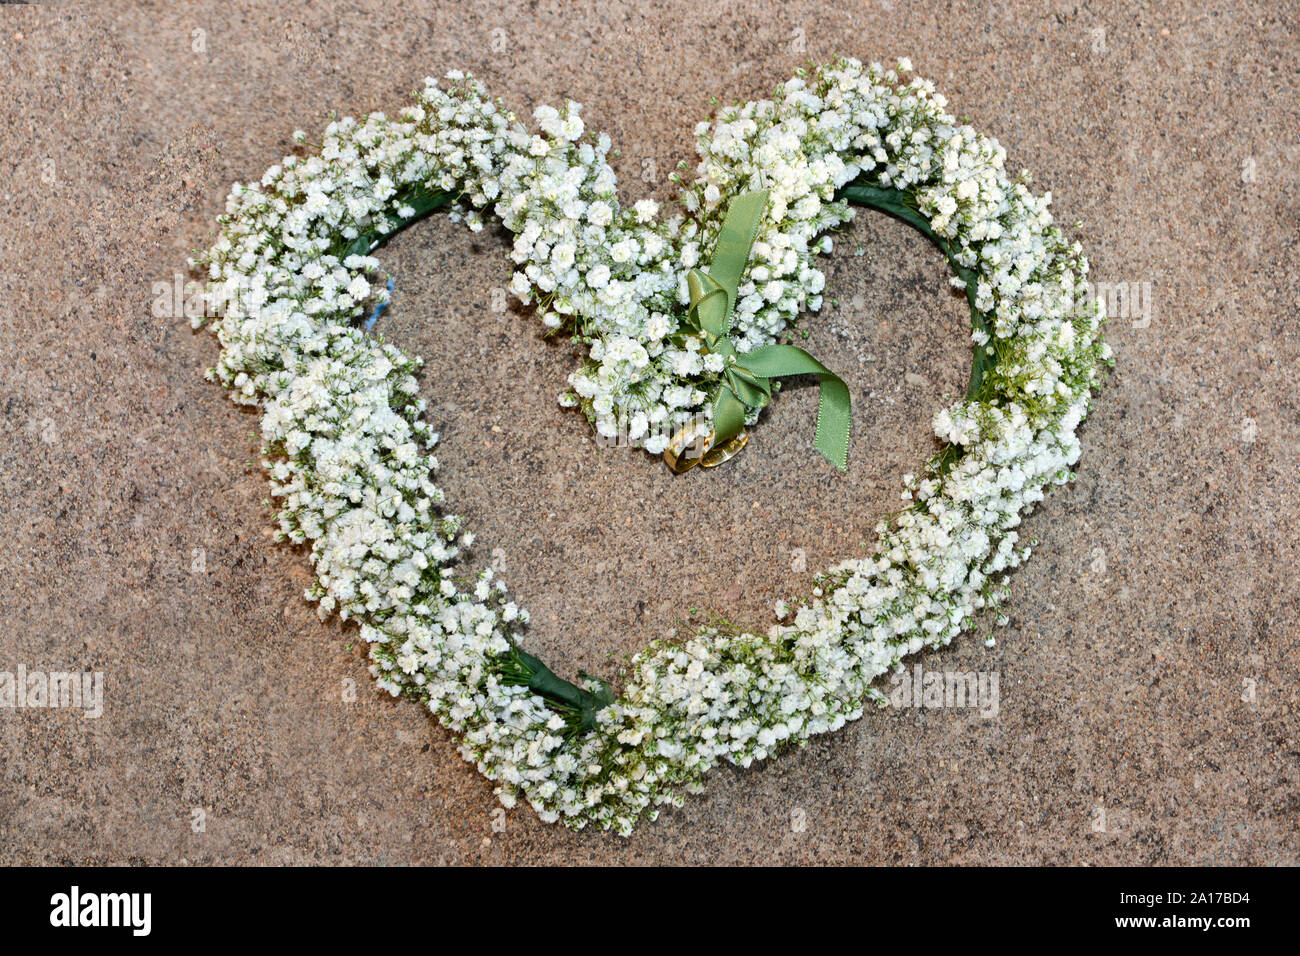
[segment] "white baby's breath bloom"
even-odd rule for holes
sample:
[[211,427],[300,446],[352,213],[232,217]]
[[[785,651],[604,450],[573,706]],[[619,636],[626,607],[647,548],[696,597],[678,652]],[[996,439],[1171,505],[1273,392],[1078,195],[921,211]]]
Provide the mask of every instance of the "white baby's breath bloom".
[[644,224],[652,222],[658,214],[659,208],[659,204],[654,199],[644,199],[637,201],[634,205],[634,210],[639,223]]

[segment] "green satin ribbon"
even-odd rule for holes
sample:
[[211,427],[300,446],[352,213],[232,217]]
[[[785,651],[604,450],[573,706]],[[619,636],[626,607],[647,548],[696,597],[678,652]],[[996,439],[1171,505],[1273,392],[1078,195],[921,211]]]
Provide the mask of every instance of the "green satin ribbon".
[[763,408],[771,401],[772,379],[804,374],[817,375],[821,387],[814,446],[842,471],[846,470],[851,414],[850,394],[845,382],[800,347],[774,344],[739,354],[729,337],[739,285],[767,204],[768,190],[746,192],[733,200],[725,217],[707,273],[692,268],[687,277],[690,302],[688,321],[700,334],[708,351],[723,356],[722,380],[713,406],[714,446],[720,446],[741,433],[749,410]]

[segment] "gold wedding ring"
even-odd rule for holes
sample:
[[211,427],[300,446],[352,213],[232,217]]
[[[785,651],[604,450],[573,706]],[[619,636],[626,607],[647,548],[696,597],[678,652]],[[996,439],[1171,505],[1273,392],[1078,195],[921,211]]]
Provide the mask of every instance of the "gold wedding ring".
[[670,440],[663,454],[665,461],[673,472],[680,474],[688,471],[700,462],[713,445],[713,430],[703,419],[693,419],[675,433]]
[[672,436],[663,454],[665,460],[671,470],[679,474],[683,473],[698,465],[707,468],[715,467],[728,461],[741,451],[748,442],[747,432],[742,432],[721,445],[714,447],[714,432],[707,422],[695,420],[688,423]]
[[740,452],[746,445],[748,441],[748,433],[743,431],[721,445],[712,448],[702,456],[700,463],[701,467],[708,468],[716,467],[728,461]]

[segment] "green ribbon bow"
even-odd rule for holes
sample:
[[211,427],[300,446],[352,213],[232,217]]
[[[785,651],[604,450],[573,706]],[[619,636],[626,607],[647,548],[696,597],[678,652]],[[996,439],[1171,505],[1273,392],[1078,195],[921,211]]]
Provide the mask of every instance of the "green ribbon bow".
[[814,446],[842,471],[846,471],[851,412],[850,394],[845,382],[802,349],[789,345],[773,344],[740,354],[729,338],[740,281],[766,207],[769,192],[765,189],[743,193],[729,205],[707,273],[693,268],[687,278],[690,301],[688,321],[698,330],[709,352],[723,356],[722,380],[713,408],[714,446],[720,446],[741,433],[748,410],[764,408],[771,400],[772,379],[811,373],[819,378],[820,396]]

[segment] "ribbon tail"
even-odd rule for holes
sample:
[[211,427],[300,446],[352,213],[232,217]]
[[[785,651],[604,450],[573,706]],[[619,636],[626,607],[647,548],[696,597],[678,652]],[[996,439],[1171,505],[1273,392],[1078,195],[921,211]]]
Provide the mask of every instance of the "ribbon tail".
[[851,420],[851,400],[847,385],[837,376],[832,373],[818,376],[820,384],[820,396],[814,443],[816,448],[842,472],[847,472],[847,457]]
[[719,390],[713,409],[714,437],[714,446],[720,445],[739,434],[743,430],[746,411],[746,407],[732,392],[729,388],[723,385]]
[[843,472],[847,470],[847,453],[851,420],[851,399],[847,385],[834,373],[801,348],[788,345],[769,345],[738,357],[745,368],[754,374],[767,378],[776,378],[802,374],[817,375],[820,386],[820,397],[814,447]]
[[752,246],[761,224],[769,193],[765,188],[746,192],[733,199],[729,206],[719,233],[709,265],[709,275],[729,293],[728,312],[735,308],[735,295],[748,262]]

